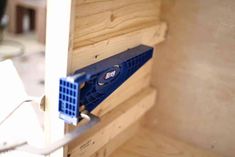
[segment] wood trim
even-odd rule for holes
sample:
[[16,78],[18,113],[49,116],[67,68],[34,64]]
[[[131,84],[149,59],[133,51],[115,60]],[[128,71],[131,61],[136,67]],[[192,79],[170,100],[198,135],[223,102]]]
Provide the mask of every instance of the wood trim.
[[[47,3],[48,10],[47,15],[47,27],[46,50],[46,70],[45,83],[46,105],[46,120],[45,124],[46,136],[47,142],[50,143],[64,136],[64,122],[58,118],[58,96],[59,78],[62,77],[67,76],[68,71],[70,63],[69,47],[70,41],[70,24],[71,8],[72,0],[48,0]],[[63,157],[64,154],[63,149],[61,149],[50,155],[57,157]]]
[[166,23],[162,22],[160,23],[155,23],[152,25],[136,31],[125,34],[118,36],[113,37],[96,43],[97,44],[90,45],[77,49],[72,52],[71,71],[72,72],[76,71],[75,70],[86,66],[104,59],[124,51],[128,49],[128,48],[132,48],[137,46],[140,44],[145,44],[151,46],[152,46],[161,42],[165,40],[165,35],[167,28],[167,27]]

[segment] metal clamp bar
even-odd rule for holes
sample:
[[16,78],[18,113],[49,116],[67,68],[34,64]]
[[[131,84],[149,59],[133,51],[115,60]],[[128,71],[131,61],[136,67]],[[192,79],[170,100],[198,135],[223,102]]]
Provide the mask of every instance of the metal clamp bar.
[[81,114],[82,118],[89,120],[87,121],[89,122],[85,124],[68,133],[61,139],[43,148],[38,148],[30,145],[26,142],[24,142],[19,144],[5,145],[4,147],[0,147],[0,153],[1,153],[13,150],[20,150],[35,154],[44,155],[48,155],[52,153],[62,147],[66,145],[72,141],[77,138],[82,134],[84,133],[89,129],[96,125],[100,120],[100,118],[90,113],[83,113]]

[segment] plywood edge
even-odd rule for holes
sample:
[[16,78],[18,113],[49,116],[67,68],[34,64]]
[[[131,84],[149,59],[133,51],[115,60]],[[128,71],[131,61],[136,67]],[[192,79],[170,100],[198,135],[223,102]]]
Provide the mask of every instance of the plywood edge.
[[111,111],[103,116],[101,120],[101,123],[97,125],[97,126],[90,130],[84,135],[79,138],[75,143],[71,144],[69,149],[69,153],[71,157],[80,156],[87,157],[92,155],[106,144],[129,126],[136,122],[139,118],[143,116],[154,104],[154,103],[156,96],[156,90],[152,88],[148,87],[143,90]]
[[110,38],[106,40],[99,41],[94,44],[78,48],[78,49],[72,51],[71,72],[73,72],[76,70],[107,58],[131,48],[135,47],[141,44],[144,44],[149,46],[153,46],[165,40],[165,36],[167,28],[167,24],[165,22],[161,22],[151,26],[135,31],[124,34]]
[[95,44],[95,43],[110,39],[111,38],[112,38],[123,35],[133,32],[141,30],[146,28],[151,27],[155,25],[157,25],[161,22],[153,21],[155,22],[150,22],[142,24],[136,25],[136,24],[129,28],[124,28],[118,31],[110,33],[104,34],[94,37],[90,39],[82,40],[78,38],[79,39],[74,39],[74,42],[77,43],[75,47],[74,46],[74,50],[78,49],[79,48]]
[[132,157],[149,156],[154,157],[154,156],[175,157],[187,157],[191,156],[200,157],[218,157],[220,156],[216,154],[207,150],[202,149],[167,136],[163,133],[160,132],[156,129],[145,127],[143,126],[139,128],[141,128],[135,136],[115,151],[109,156],[112,157]]

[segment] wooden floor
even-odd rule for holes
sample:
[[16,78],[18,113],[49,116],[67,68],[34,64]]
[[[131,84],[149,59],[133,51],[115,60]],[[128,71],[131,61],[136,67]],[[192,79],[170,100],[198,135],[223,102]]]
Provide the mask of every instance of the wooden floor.
[[219,157],[219,156],[213,153],[195,147],[177,140],[168,137],[157,131],[157,130],[145,128],[143,127],[134,137],[125,144],[122,146],[111,155],[111,157]]

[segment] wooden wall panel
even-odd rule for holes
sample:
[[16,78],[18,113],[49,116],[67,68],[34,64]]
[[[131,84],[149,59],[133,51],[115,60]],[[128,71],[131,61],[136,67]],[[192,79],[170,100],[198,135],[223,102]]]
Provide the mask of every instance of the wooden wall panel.
[[235,1],[231,0],[226,0],[222,1],[218,0],[178,0],[166,0],[164,7],[163,17],[169,24],[169,29],[166,42],[158,47],[158,56],[155,61],[154,76],[153,83],[158,90],[158,96],[157,103],[151,118],[158,128],[174,136],[203,147],[220,153],[228,157],[234,157],[235,155],[235,98],[235,19]]
[[73,44],[73,48],[76,49],[80,47],[90,45],[98,42],[94,39],[99,37],[99,41],[111,38],[111,37],[127,33],[138,29],[143,28],[149,24],[159,21],[159,14],[160,0],[107,0],[103,1],[97,0],[87,0],[89,1],[81,0],[75,0],[76,9],[74,13],[74,23]]
[[[141,44],[145,44],[151,46],[161,42],[165,39],[165,34],[167,27],[166,23],[160,22],[159,17],[161,0],[107,0],[103,1],[97,0],[73,0],[72,6],[70,42],[70,52],[69,72],[71,73],[78,69],[89,65],[124,51],[137,46]],[[93,111],[97,115],[102,116],[111,111],[120,104],[144,89],[149,86],[151,74],[150,75],[152,63],[150,62],[145,65],[106,100]],[[79,143],[79,139],[68,146],[68,152],[80,146],[73,143]],[[70,126],[69,125],[68,130],[73,130],[74,127]],[[76,154],[80,154],[79,150]],[[102,147],[96,149],[98,150]]]

